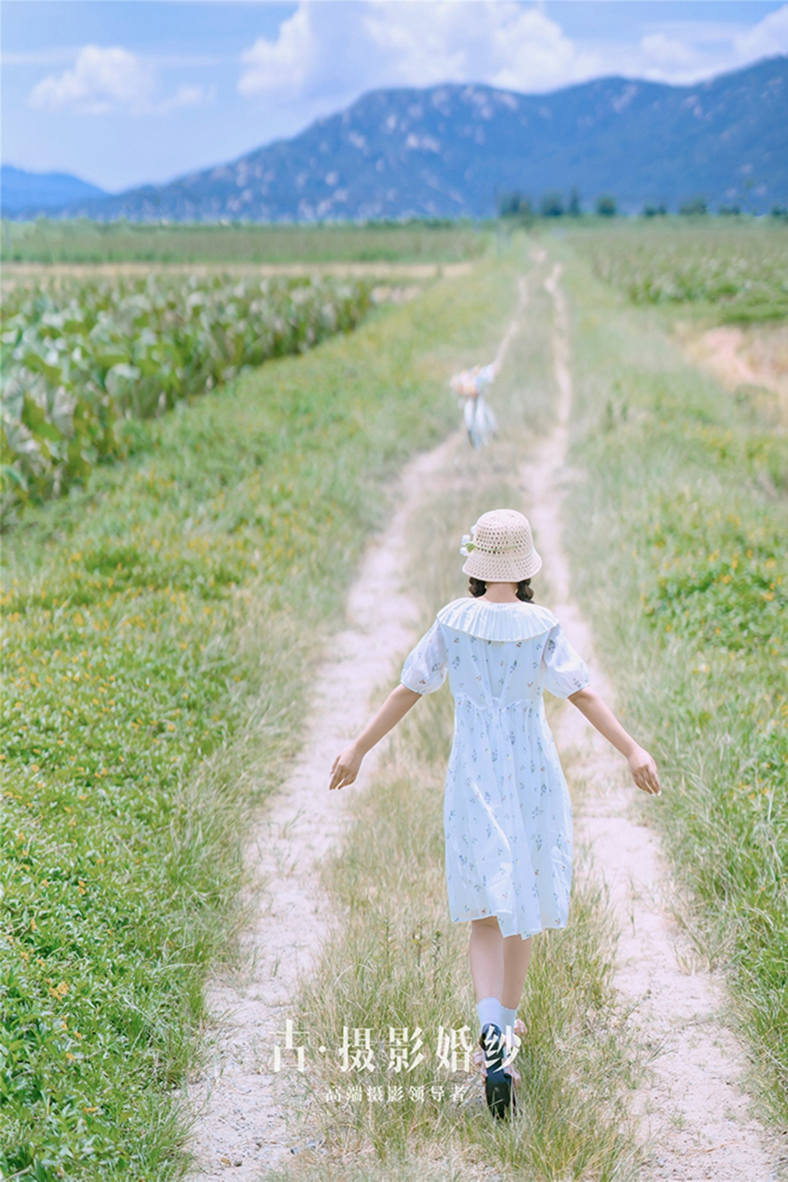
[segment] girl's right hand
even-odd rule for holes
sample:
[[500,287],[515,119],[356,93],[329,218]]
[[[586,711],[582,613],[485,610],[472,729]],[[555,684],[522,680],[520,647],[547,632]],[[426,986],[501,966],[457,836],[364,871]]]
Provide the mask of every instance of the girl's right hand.
[[331,790],[351,784],[356,780],[363,758],[363,754],[359,752],[354,743],[337,756],[331,768],[331,778],[329,789]]
[[661,786],[655,761],[647,751],[636,745],[628,757],[628,762],[634,781],[638,788],[650,794],[661,795]]

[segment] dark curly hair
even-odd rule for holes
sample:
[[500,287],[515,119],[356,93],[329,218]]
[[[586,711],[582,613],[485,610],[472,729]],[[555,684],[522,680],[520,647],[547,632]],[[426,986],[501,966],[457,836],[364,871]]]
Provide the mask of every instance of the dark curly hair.
[[[530,585],[531,580],[528,578],[518,582],[517,586],[516,595],[518,599],[524,602],[531,602],[533,599],[533,591]],[[474,597],[479,597],[485,594],[488,584],[484,581],[471,576],[469,579],[469,588],[470,594]]]

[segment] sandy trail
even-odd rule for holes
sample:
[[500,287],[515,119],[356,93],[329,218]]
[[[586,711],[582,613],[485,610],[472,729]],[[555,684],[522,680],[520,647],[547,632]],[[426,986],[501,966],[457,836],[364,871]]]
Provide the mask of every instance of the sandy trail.
[[[276,1043],[284,1048],[287,1021],[299,982],[316,962],[335,922],[342,922],[319,885],[319,862],[338,847],[351,818],[353,794],[328,792],[329,769],[335,756],[368,719],[370,696],[391,663],[418,638],[419,611],[401,589],[402,572],[408,569],[406,527],[430,481],[453,472],[453,458],[463,437],[459,430],[433,451],[421,455],[403,471],[393,503],[398,507],[386,532],[370,545],[348,599],[346,630],[332,638],[330,655],[317,670],[304,748],[286,784],[269,799],[245,853],[261,892],[257,922],[242,940],[243,971],[240,978],[217,979],[208,988],[206,1003],[215,1024],[209,1033],[210,1061],[207,1070],[187,1088],[188,1104],[195,1117],[191,1149],[198,1164],[190,1182],[203,1182],[221,1176],[229,1166],[237,1182],[250,1182],[294,1148],[279,1096],[273,1052]],[[527,286],[520,282],[518,307],[495,354],[499,368],[516,332],[527,297]],[[386,741],[367,756],[358,783],[361,788],[373,773]]]
[[[211,1035],[211,1060],[208,1070],[188,1088],[189,1107],[198,1114],[191,1148],[199,1164],[190,1182],[200,1182],[222,1176],[229,1165],[235,1182],[250,1182],[291,1150],[293,1142],[277,1099],[273,1047],[285,1045],[285,1026],[299,981],[315,963],[334,922],[342,921],[319,886],[319,861],[337,848],[351,819],[353,793],[328,792],[329,770],[335,756],[368,719],[370,696],[394,658],[417,639],[418,611],[401,590],[401,572],[406,569],[406,525],[426,476],[443,467],[458,438],[459,432],[432,451],[421,455],[404,470],[395,504],[399,505],[387,531],[370,545],[349,596],[346,629],[332,638],[330,656],[317,670],[304,748],[287,782],[267,802],[248,847],[247,857],[263,887],[256,925],[244,937],[242,950],[246,967],[241,980],[216,980],[208,989],[207,1006],[218,1019]],[[363,789],[386,743],[367,755],[358,783]],[[291,1063],[293,1056],[283,1054],[282,1063]]]
[[[625,762],[569,704],[561,712],[554,729],[569,777],[587,785],[583,806],[576,813],[576,837],[591,846],[596,868],[605,878],[620,931],[616,985],[626,1002],[636,1004],[635,1016],[648,1046],[659,1049],[651,1068],[651,1083],[636,1096],[636,1107],[652,1154],[642,1182],[663,1179],[690,1182],[708,1178],[723,1182],[767,1182],[775,1177],[776,1154],[760,1124],[749,1115],[749,1100],[740,1085],[745,1055],[721,1016],[724,1003],[723,984],[704,971],[685,972],[680,959],[680,937],[666,905],[670,879],[657,832],[637,821],[636,789],[631,783]],[[558,265],[545,284],[555,303],[554,364],[559,397],[557,426],[520,473],[529,498],[537,545],[553,584],[553,606],[577,649],[587,657],[594,687],[612,704],[615,699],[594,657],[591,632],[571,596],[568,565],[561,546],[561,503],[566,490],[568,428],[572,398],[567,315]],[[658,807],[653,799],[642,796],[643,805]]]
[[3,263],[3,285],[40,278],[96,278],[122,276],[132,278],[143,278],[150,274],[207,276],[219,273],[255,278],[328,276],[342,278],[366,278],[427,280],[441,277],[455,279],[468,275],[476,265],[471,261],[412,263],[369,262],[259,263],[220,262],[169,263],[128,261],[100,263]]

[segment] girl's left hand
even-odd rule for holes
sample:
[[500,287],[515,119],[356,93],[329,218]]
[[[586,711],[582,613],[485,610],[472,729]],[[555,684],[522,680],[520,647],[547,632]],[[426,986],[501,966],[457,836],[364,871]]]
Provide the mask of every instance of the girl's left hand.
[[330,790],[342,787],[353,783],[356,779],[362,762],[363,756],[353,744],[338,755],[333,764],[331,770]]

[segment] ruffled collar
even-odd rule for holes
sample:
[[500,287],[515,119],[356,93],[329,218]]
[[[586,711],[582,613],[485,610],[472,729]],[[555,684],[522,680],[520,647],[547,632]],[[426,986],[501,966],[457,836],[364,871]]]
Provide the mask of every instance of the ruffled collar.
[[442,626],[490,641],[520,641],[529,639],[548,631],[558,623],[557,617],[547,608],[541,605],[523,603],[509,604],[498,604],[473,598],[461,598],[446,605],[437,613],[437,620]]

